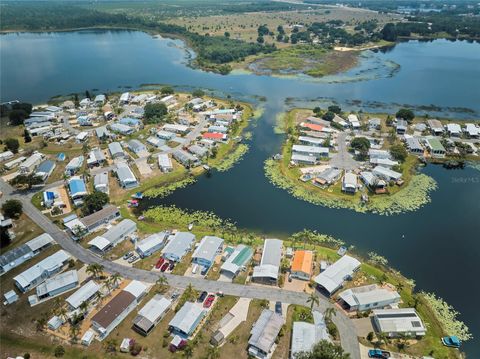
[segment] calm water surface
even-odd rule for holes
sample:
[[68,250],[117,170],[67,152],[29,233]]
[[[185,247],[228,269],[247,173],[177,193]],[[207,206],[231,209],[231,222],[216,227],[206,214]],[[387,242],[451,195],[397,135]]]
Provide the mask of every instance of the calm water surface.
[[227,173],[214,173],[211,178],[202,177],[195,185],[177,191],[160,202],[190,209],[210,210],[225,218],[230,218],[242,227],[280,236],[308,227],[338,237],[355,246],[362,252],[373,250],[387,257],[392,265],[407,276],[416,279],[418,289],[435,292],[458,309],[476,338],[463,346],[471,358],[480,358],[480,317],[475,300],[480,294],[479,276],[480,240],[480,171],[472,168],[450,172],[438,166],[428,166],[422,171],[438,180],[439,189],[432,194],[432,202],[416,212],[388,217],[320,207],[296,199],[269,184],[263,173],[263,161],[279,149],[283,137],[274,134],[272,128],[277,114],[288,107],[285,103],[314,105],[334,100],[346,108],[373,110],[379,107],[393,111],[402,104],[414,106],[428,106],[429,113],[468,119],[480,117],[480,45],[464,42],[435,41],[426,43],[414,42],[403,43],[386,52],[366,53],[359,66],[341,75],[319,80],[283,79],[271,77],[239,74],[222,76],[191,69],[186,65],[185,50],[181,42],[154,38],[140,32],[118,31],[86,31],[82,32],[42,34],[8,34],[0,37],[0,97],[2,101],[17,99],[39,103],[57,95],[96,89],[103,91],[118,91],[128,87],[136,88],[144,84],[171,84],[182,88],[203,87],[219,93],[252,100],[261,96],[266,96],[264,116],[249,128],[253,133],[249,152],[242,161]]

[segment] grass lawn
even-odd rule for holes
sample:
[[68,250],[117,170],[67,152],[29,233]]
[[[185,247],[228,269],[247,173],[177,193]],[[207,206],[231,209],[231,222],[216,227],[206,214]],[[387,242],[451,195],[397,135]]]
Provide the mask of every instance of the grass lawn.
[[2,247],[0,249],[0,255],[38,236],[43,233],[43,230],[34,223],[29,217],[23,214],[18,219],[14,220],[14,225],[13,230],[16,236],[11,242],[8,246]]

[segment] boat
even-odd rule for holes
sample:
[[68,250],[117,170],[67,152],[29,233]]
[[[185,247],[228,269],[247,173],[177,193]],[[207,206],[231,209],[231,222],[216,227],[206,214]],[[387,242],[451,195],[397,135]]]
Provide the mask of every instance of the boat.
[[138,207],[139,203],[138,200],[128,200],[127,202],[127,206],[130,207]]
[[460,348],[461,343],[458,337],[454,336],[445,336],[447,337],[442,337],[441,340],[443,345],[448,347],[457,348],[457,349]]
[[210,167],[209,166],[205,164],[205,165],[202,166],[204,170],[205,169],[206,171],[210,171]]
[[139,200],[143,199],[143,193],[141,192],[137,192],[130,197],[137,200]]
[[192,221],[188,226],[188,230],[191,231],[193,228],[194,224]]
[[347,250],[348,249],[344,246],[341,246],[337,252],[338,255],[343,256],[346,254]]
[[142,221],[146,218],[142,215],[138,217],[138,220]]

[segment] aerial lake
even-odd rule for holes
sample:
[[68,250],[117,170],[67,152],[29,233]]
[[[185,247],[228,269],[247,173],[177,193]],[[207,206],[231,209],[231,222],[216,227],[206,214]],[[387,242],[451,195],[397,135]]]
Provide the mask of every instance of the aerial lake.
[[440,166],[429,165],[421,171],[437,180],[438,189],[431,194],[431,202],[417,211],[394,216],[382,216],[316,206],[297,199],[270,184],[263,172],[263,161],[279,151],[283,137],[273,132],[276,116],[292,106],[325,106],[335,101],[344,109],[379,112],[394,111],[402,105],[412,106],[416,112],[471,121],[480,119],[480,44],[461,41],[404,42],[390,49],[364,52],[358,67],[343,74],[320,79],[271,77],[239,73],[224,76],[193,69],[188,66],[188,58],[193,55],[181,41],[158,38],[136,31],[83,31],[59,33],[14,33],[0,36],[0,96],[2,102],[17,99],[40,104],[53,96],[94,90],[98,92],[116,92],[149,84],[170,84],[182,89],[204,88],[219,96],[226,96],[251,101],[265,109],[260,119],[252,121],[248,129],[253,135],[248,142],[250,150],[234,168],[224,173],[214,172],[211,177],[201,177],[194,185],[178,190],[166,198],[148,202],[143,205],[174,204],[181,208],[210,211],[236,222],[239,227],[251,229],[269,236],[284,236],[304,228],[313,229],[339,238],[363,253],[374,251],[386,257],[392,266],[416,281],[418,290],[432,291],[454,306],[475,337],[463,347],[470,358],[480,358],[480,317],[475,298],[480,296],[480,179],[480,164],[460,170],[447,170]]

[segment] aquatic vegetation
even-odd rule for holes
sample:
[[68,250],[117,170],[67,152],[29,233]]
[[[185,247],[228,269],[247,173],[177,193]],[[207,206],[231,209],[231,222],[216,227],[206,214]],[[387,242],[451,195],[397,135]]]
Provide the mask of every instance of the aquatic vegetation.
[[250,131],[244,133],[244,137],[246,140],[250,140],[253,136],[252,132]]
[[444,329],[449,335],[453,335],[457,336],[460,340],[465,341],[472,339],[473,337],[465,323],[457,319],[459,313],[452,306],[447,303],[441,298],[432,293],[421,292],[421,293],[428,303],[430,307],[434,313],[436,317],[441,323]]
[[328,246],[337,247],[344,245],[345,243],[341,240],[325,234],[321,234],[315,231],[304,229],[302,231],[294,233],[288,239],[294,243],[302,243],[318,245],[324,245]]
[[218,165],[216,165],[212,166],[218,170],[218,171],[222,172],[226,171],[230,169],[234,166],[234,164],[241,160],[244,155],[248,152],[249,148],[249,146],[245,144],[239,144],[235,149],[235,150],[227,155]]
[[189,224],[193,222],[198,226],[208,228],[213,230],[215,229],[228,227],[235,228],[233,224],[230,221],[222,219],[213,213],[204,211],[189,211],[178,208],[175,206],[159,206],[146,210],[143,214],[146,219],[154,222],[167,223],[172,227],[188,227]]
[[354,210],[361,213],[372,212],[381,215],[389,215],[412,211],[416,210],[430,202],[430,198],[429,193],[437,188],[437,184],[434,179],[424,174],[418,174],[413,176],[409,184],[396,193],[391,195],[377,196],[371,198],[369,203],[365,205],[351,200],[333,196],[328,193],[324,194],[315,189],[310,190],[300,185],[297,180],[287,177],[281,172],[280,163],[272,159],[267,159],[264,167],[266,176],[272,184],[282,189],[286,190],[295,197],[310,203],[331,208],[345,208]]
[[170,194],[177,189],[186,187],[196,181],[194,177],[189,177],[169,184],[165,186],[159,187],[153,187],[148,189],[143,193],[145,197],[154,198],[161,198],[166,196]]
[[388,260],[384,257],[380,255],[375,252],[372,251],[368,253],[368,255],[369,261],[373,263],[374,264],[385,266],[389,265],[388,264]]
[[277,134],[285,134],[286,132],[286,124],[285,126],[286,120],[286,114],[285,112],[281,112],[276,115],[274,130],[274,133]]

